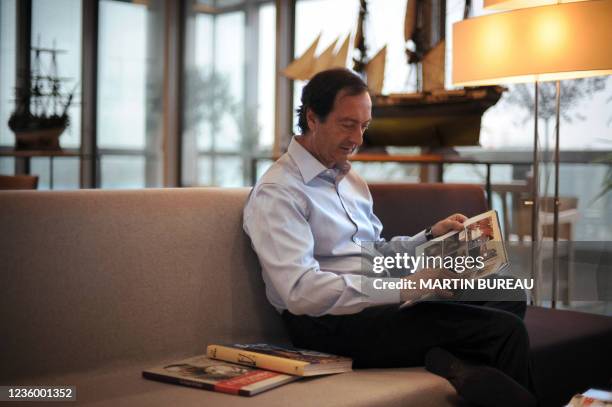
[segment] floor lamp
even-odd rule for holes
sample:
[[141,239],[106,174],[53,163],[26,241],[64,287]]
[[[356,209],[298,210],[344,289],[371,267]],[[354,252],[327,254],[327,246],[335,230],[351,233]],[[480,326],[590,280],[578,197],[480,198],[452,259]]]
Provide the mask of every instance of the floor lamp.
[[555,173],[553,234],[552,306],[556,307],[558,278],[559,194],[559,142],[560,80],[612,74],[612,0],[565,1],[545,0],[484,0],[485,9],[512,10],[464,20],[453,25],[453,84],[459,86],[473,86],[533,82],[535,89],[534,124],[533,180],[531,201],[532,209],[532,277],[539,281],[538,259],[539,233],[539,168],[538,114],[538,83],[542,81],[556,81],[556,116],[554,161]]

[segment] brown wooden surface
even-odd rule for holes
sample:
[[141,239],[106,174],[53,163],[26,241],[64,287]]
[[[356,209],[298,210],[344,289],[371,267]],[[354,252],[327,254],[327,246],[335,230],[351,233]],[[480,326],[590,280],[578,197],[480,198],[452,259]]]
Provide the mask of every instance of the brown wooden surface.
[[76,151],[52,150],[21,150],[9,149],[7,150],[0,150],[0,156],[13,157],[57,157],[55,156],[64,157],[78,157],[82,155],[80,152]]
[[0,175],[0,190],[22,190],[37,189],[38,183],[38,176],[22,175]]

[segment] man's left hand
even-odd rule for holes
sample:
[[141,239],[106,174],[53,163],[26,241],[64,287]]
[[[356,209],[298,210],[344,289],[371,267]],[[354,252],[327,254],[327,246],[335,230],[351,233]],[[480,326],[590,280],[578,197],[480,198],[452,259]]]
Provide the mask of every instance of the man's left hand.
[[447,233],[454,230],[459,231],[464,228],[463,223],[468,219],[465,215],[457,213],[450,216],[445,219],[441,220],[431,227],[431,230],[434,237],[438,237]]

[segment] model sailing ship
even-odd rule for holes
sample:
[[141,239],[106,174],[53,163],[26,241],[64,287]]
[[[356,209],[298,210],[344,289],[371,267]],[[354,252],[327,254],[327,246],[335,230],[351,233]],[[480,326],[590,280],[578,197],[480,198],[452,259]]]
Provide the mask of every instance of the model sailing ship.
[[[71,79],[59,77],[57,67],[57,54],[64,52],[56,49],[47,49],[33,46],[34,57],[31,72],[24,72],[25,77],[23,82],[26,86],[16,87],[16,107],[8,122],[9,127],[16,135],[16,149],[60,150],[59,137],[69,124],[68,110],[72,102],[74,91],[68,94],[63,91],[62,84]],[[43,71],[43,60],[48,61],[48,69]]]
[[[499,100],[505,88],[494,86],[483,86],[448,90],[444,88],[445,66],[445,28],[446,0],[407,0],[404,33],[407,61],[415,75],[417,92],[382,94],[387,46],[379,50],[372,58],[368,59],[365,32],[367,12],[367,0],[360,0],[360,11],[354,43],[353,69],[366,79],[373,101],[373,120],[365,136],[364,147],[393,146],[422,146],[432,152],[445,147],[479,144],[481,118],[485,111]],[[345,67],[349,51],[350,35],[346,37],[341,47],[335,52],[337,39],[319,55],[315,56],[320,34],[303,55],[291,63],[282,73],[289,78],[296,80],[307,80],[320,71],[336,67]],[[469,14],[470,0],[466,0],[464,18]]]

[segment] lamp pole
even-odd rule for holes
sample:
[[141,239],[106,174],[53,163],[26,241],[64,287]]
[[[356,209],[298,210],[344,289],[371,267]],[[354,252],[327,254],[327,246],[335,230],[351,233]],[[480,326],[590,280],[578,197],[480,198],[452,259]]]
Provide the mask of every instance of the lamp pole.
[[555,175],[553,213],[553,260],[552,283],[552,288],[551,307],[556,308],[558,285],[559,260],[558,257],[559,221],[559,207],[560,203],[559,198],[559,178],[560,156],[560,95],[561,91],[560,84],[560,80],[556,80],[556,115],[555,138],[555,151],[554,155]]
[[539,91],[538,80],[536,79],[534,83],[534,134],[533,157],[532,190],[532,199],[531,203],[532,207],[531,232],[532,248],[531,261],[531,271],[532,277],[535,281],[534,299],[535,305],[539,305],[539,286],[540,286],[538,246],[539,246],[539,156],[538,158],[539,150],[538,117]]

